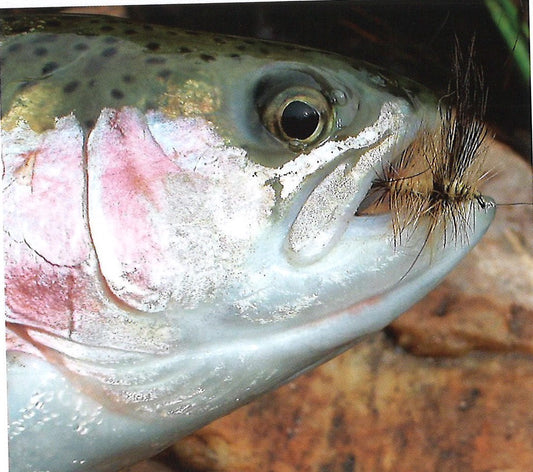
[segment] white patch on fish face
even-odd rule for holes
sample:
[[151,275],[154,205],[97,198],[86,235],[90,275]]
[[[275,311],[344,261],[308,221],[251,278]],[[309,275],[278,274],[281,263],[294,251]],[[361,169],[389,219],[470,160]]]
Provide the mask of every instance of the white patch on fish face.
[[115,295],[128,305],[143,311],[161,311],[171,306],[187,309],[192,309],[217,297],[229,281],[234,282],[241,276],[240,268],[261,228],[266,225],[274,200],[274,191],[264,184],[265,180],[260,167],[249,162],[242,150],[226,146],[204,119],[167,119],[162,114],[151,113],[146,117],[134,109],[125,108],[119,111],[104,110],[88,140],[89,224],[103,275]]
[[176,158],[180,167],[193,178],[198,175],[211,182],[210,188],[212,193],[209,197],[210,202],[204,202],[203,206],[209,213],[218,230],[230,237],[238,240],[255,239],[263,226],[274,204],[274,192],[266,183],[271,176],[267,169],[250,161],[247,157],[246,151],[240,148],[227,146],[208,121],[202,118],[185,118],[171,119],[158,112],[150,112],[146,115],[148,127],[154,138],[167,155]]
[[[4,188],[4,197],[6,202],[5,229],[11,239],[19,243],[25,242],[29,247],[42,257],[55,264],[73,266],[82,262],[89,256],[90,244],[85,230],[83,192],[84,180],[82,155],[83,137],[81,128],[73,116],[68,116],[56,121],[56,129],[39,134],[34,132],[27,123],[21,122],[11,131],[3,131],[2,137],[4,144],[2,159],[5,163]],[[61,251],[55,251],[54,244],[62,247]]]

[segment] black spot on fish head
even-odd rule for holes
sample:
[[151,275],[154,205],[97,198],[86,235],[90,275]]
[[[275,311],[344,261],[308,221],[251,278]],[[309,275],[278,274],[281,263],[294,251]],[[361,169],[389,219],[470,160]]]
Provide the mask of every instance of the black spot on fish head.
[[124,98],[124,94],[121,90],[117,89],[112,89],[110,93],[112,98],[119,100]]
[[56,70],[59,66],[60,65],[56,62],[52,61],[45,64],[42,69],[41,72],[42,75],[46,75],[51,73]]
[[164,64],[166,63],[166,59],[162,57],[152,56],[154,57],[150,57],[145,60],[145,63],[149,65],[159,65]]
[[43,57],[47,55],[48,54],[48,50],[46,48],[42,47],[37,47],[33,52],[34,55],[38,57]]
[[165,80],[169,78],[172,73],[172,71],[168,69],[163,69],[158,72],[157,76]]
[[12,43],[7,49],[8,53],[15,53],[20,51],[23,47],[24,46],[20,43]]
[[160,43],[154,42],[150,42],[145,45],[145,46],[148,50],[153,51],[157,51],[159,48],[160,50]]
[[117,48],[113,47],[109,47],[109,48],[104,49],[101,54],[102,57],[106,57],[106,58],[114,56],[117,52]]
[[89,49],[89,45],[88,45],[85,43],[76,43],[73,47],[75,50],[80,51],[84,51]]
[[74,92],[78,87],[79,85],[79,81],[75,80],[66,84],[63,88],[63,92],[66,94],[70,94]]

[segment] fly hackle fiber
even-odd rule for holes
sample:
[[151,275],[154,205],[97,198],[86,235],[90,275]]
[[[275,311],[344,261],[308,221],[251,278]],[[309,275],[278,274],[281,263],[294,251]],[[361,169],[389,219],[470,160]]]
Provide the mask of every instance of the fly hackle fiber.
[[487,100],[487,94],[481,70],[476,66],[474,58],[474,39],[464,55],[456,42],[453,64],[453,77],[446,95],[439,101],[437,117],[434,123],[423,123],[416,137],[395,162],[384,165],[373,187],[375,193],[376,209],[367,209],[366,213],[376,212],[384,206],[390,211],[395,247],[406,242],[422,227],[426,233],[421,253],[427,246],[437,249],[451,243],[458,244],[466,243],[475,223],[472,212],[477,207],[485,208],[492,205],[492,201],[486,201],[479,190],[480,183],[488,174],[482,169],[486,147],[485,141],[488,133],[483,121]]

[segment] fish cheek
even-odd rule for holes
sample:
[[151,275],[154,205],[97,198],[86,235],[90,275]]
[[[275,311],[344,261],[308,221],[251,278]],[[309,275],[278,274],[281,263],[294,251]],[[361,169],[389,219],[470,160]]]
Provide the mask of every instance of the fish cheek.
[[157,311],[164,308],[169,297],[169,288],[164,276],[165,270],[165,249],[163,245],[168,228],[162,222],[157,213],[165,210],[163,178],[179,169],[162,152],[148,133],[144,133],[143,117],[133,109],[125,109],[120,112],[104,109],[88,141],[88,161],[89,217],[93,239],[100,262],[102,272],[112,292],[120,299],[131,307],[145,311]]
[[149,112],[146,116],[132,107],[119,110],[104,109],[88,139],[88,170],[89,222],[102,273],[110,289],[123,303],[135,309],[153,313],[167,309],[170,305],[191,309],[211,298],[225,296],[224,286],[239,277],[241,265],[249,252],[253,239],[266,223],[272,202],[269,191],[260,185],[261,177],[252,177],[261,171],[250,169],[242,150],[227,147],[206,120],[181,117],[173,119],[159,112]]

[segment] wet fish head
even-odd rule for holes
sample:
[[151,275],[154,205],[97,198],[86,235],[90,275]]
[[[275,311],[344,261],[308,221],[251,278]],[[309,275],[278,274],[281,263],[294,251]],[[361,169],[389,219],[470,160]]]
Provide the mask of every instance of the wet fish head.
[[[2,47],[2,84],[7,318],[9,325],[9,365],[12,466],[61,470],[112,470],[162,449],[171,442],[346,349],[364,335],[380,329],[432,289],[480,238],[494,216],[492,208],[476,209],[471,215],[471,233],[466,243],[428,248],[423,227],[402,244],[395,244],[390,215],[361,216],[358,211],[382,169],[397,159],[423,126],[438,119],[436,102],[423,88],[407,80],[393,77],[370,65],[297,46],[133,24],[121,20],[60,18],[8,21],[8,36]],[[26,451],[39,445],[31,459]]]

